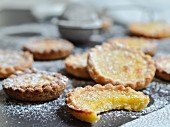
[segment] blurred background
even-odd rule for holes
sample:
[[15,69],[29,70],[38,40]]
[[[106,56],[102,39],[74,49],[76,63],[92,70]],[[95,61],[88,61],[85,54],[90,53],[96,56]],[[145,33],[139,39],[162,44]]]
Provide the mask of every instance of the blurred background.
[[[126,27],[127,23],[138,22],[149,22],[156,21],[166,22],[170,23],[170,16],[169,18],[170,10],[170,1],[166,0],[103,0],[42,0],[1,0],[0,5],[0,38],[5,37],[14,37],[12,38],[21,37],[44,36],[60,37],[59,36],[75,42],[79,41],[83,42],[91,40],[92,41],[99,41],[101,42],[108,38],[112,36],[120,36],[125,31],[120,27]],[[115,27],[113,28],[113,24]]]

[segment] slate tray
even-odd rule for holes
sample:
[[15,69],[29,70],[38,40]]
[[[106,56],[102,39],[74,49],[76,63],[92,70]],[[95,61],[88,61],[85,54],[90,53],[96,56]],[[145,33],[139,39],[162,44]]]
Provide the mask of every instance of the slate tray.
[[[0,80],[0,127],[54,127],[52,126],[59,127],[99,127],[118,126],[123,125],[128,122],[132,121],[155,111],[159,110],[165,106],[170,104],[170,83],[162,81],[156,78],[152,81],[146,89],[142,90],[145,94],[149,95],[151,100],[147,108],[140,112],[136,112],[120,111],[115,110],[100,114],[101,118],[97,123],[91,124],[86,123],[75,119],[68,113],[65,103],[65,94],[69,90],[74,88],[78,86],[84,86],[88,84],[90,85],[94,85],[94,82],[92,81],[79,80],[69,75],[66,71],[64,67],[63,60],[57,60],[53,61],[35,62],[33,66],[38,69],[42,70],[59,72],[69,77],[69,83],[63,95],[59,98],[48,102],[38,103],[34,103],[17,101],[7,97],[3,91],[1,85],[3,80]],[[25,42],[26,42],[27,38],[23,37],[8,37],[4,36],[0,38],[0,49],[13,49],[20,50]],[[167,39],[158,41],[159,46],[158,51],[155,57],[162,55],[166,55],[170,53],[170,41]],[[100,38],[107,38],[113,35],[125,36],[118,33],[122,30],[117,27],[107,33],[102,34],[97,37]],[[94,41],[82,46],[76,47],[73,53],[82,52],[86,50],[99,43]],[[118,31],[115,33],[113,32]]]

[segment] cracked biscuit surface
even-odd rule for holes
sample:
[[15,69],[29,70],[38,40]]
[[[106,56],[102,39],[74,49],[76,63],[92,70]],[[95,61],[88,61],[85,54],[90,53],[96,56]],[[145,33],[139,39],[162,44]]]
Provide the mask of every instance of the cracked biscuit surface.
[[34,57],[35,60],[51,60],[64,58],[70,54],[74,48],[73,44],[70,42],[63,39],[46,38],[35,38],[33,39],[32,39],[25,44],[23,48],[24,51],[28,51],[32,53]]
[[12,73],[13,74],[18,70],[23,70],[27,68],[31,68],[32,67],[33,59],[33,55],[28,52],[17,51],[7,50],[0,50],[0,78],[5,78],[9,77]]
[[46,101],[54,99],[60,96],[63,92],[66,86],[67,78],[58,73],[48,72],[44,71],[30,70],[29,69],[22,71],[18,71],[14,74],[12,75],[8,78],[4,80],[3,84],[3,88],[6,94],[15,99],[25,101]]
[[94,86],[87,86],[83,88],[79,87],[69,92],[66,96],[66,103],[71,114],[76,118],[83,121],[91,123],[98,121],[101,117],[97,115],[101,113],[102,112],[109,111],[115,109],[119,109],[117,110],[124,109],[130,111],[140,111],[146,107],[150,101],[149,96],[145,95],[141,92],[137,92],[129,87],[125,87],[122,85],[114,86],[111,84],[107,84],[104,86],[98,84]]
[[135,50],[130,49],[120,45],[114,44],[110,44],[106,43],[100,46],[97,46],[90,51],[88,55],[87,65],[88,71],[90,75],[93,80],[100,84],[105,84],[110,83],[114,85],[121,85],[128,86],[136,90],[140,90],[144,88],[150,83],[153,78],[155,74],[155,67],[154,62],[149,55],[145,55],[143,52]]

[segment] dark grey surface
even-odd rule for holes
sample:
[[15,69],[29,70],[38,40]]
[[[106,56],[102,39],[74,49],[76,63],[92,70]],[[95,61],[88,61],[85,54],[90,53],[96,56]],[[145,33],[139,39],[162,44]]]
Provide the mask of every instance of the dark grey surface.
[[5,26],[16,25],[24,23],[36,22],[36,18],[32,15],[30,10],[26,9],[21,9],[23,10],[17,9],[5,9],[3,10],[4,9],[0,10],[0,27]]
[[[101,119],[97,123],[91,124],[85,123],[75,119],[71,116],[67,110],[65,103],[65,98],[64,96],[69,90],[78,86],[83,86],[89,84],[93,85],[95,83],[91,81],[78,80],[74,78],[67,74],[64,68],[63,60],[59,60],[57,61],[53,61],[35,62],[34,65],[37,69],[51,71],[59,72],[69,77],[70,81],[64,94],[59,98],[52,101],[41,103],[33,103],[16,101],[7,97],[3,91],[0,87],[0,127],[54,127],[52,126],[59,127],[79,127],[77,126],[85,127],[89,127],[93,126],[96,127],[119,126],[145,115],[160,109],[165,106],[170,104],[170,83],[162,81],[156,78],[154,80],[147,88],[142,91],[150,96],[151,101],[147,108],[140,112],[116,111],[111,111],[101,114]],[[22,37],[9,36],[5,36],[0,38],[0,49],[15,49],[20,50],[28,38]],[[170,47],[170,42],[167,38],[167,40],[158,41],[159,47],[158,51],[156,55],[157,56],[170,53],[169,45]],[[94,45],[99,43],[95,42],[91,42],[85,46],[77,47],[74,52],[81,52],[89,48]],[[103,34],[104,39],[110,36],[110,33],[116,33],[113,35],[119,35],[120,37],[119,30],[120,27],[115,27],[114,31]],[[45,29],[50,33],[49,27]],[[0,83],[2,85],[2,79]],[[97,37],[100,38],[100,36]]]
[[121,127],[140,127],[142,124],[142,127],[146,127],[144,126],[149,127],[169,127],[170,123],[170,112],[169,108],[170,110],[170,105],[169,105],[165,106],[165,107],[161,109],[151,113],[145,116],[139,118],[127,123],[122,125]]

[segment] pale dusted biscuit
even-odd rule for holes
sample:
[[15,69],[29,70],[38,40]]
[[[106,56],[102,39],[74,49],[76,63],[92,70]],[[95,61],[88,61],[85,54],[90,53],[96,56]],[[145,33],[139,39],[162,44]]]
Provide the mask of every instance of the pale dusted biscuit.
[[73,90],[66,95],[66,103],[68,107],[71,114],[76,118],[82,121],[88,122],[91,123],[98,121],[101,117],[97,115],[101,113],[102,112],[109,111],[115,109],[119,109],[117,110],[124,109],[130,111],[140,111],[146,107],[150,101],[149,96],[145,95],[141,92],[137,92],[129,87],[126,87],[126,89],[123,85],[115,86],[111,85],[113,84],[107,84],[104,86],[98,84],[94,86],[87,86],[83,88],[79,87]]
[[74,48],[73,44],[70,42],[63,39],[59,39],[49,38],[41,37],[43,38],[35,38],[28,41],[29,42],[25,44],[23,48],[24,51],[28,51],[32,53],[34,57],[35,60],[52,60],[64,58],[70,54]]
[[87,53],[82,53],[84,54],[79,54],[71,55],[65,59],[65,66],[68,73],[72,74],[72,75],[77,77],[80,78],[86,79],[90,79],[90,75],[88,74],[87,67]]
[[163,56],[159,58],[158,57],[155,61],[156,69],[156,76],[164,80],[169,81],[170,81],[170,56]]
[[153,78],[155,74],[155,67],[154,62],[149,55],[145,55],[143,52],[126,48],[125,46],[114,44],[110,44],[106,43],[100,46],[96,46],[95,48],[91,49],[88,55],[87,65],[88,71],[90,75],[93,80],[100,84],[105,84],[110,83],[114,85],[121,85],[128,86],[136,90],[140,90],[144,88],[150,83]]
[[46,101],[54,99],[60,96],[63,92],[66,86],[66,84],[67,78],[58,73],[47,72],[43,71],[31,70],[26,70],[22,71],[18,71],[13,75],[12,75],[8,78],[4,80],[3,85],[2,85],[5,92],[8,95],[12,98],[23,101],[34,101],[32,102],[41,101]]
[[108,42],[112,44],[112,43],[116,43],[124,45],[131,49],[135,49],[140,50],[146,54],[151,55],[151,56],[155,55],[157,48],[157,44],[154,40],[138,37],[121,37],[119,38],[112,38],[107,41]]
[[27,68],[31,68],[32,67],[33,59],[33,55],[28,52],[17,51],[7,50],[0,50],[0,78],[5,78],[9,77],[12,73],[13,74],[18,70],[23,70]]
[[128,29],[130,33],[134,35],[141,36],[149,38],[159,39],[166,38],[170,37],[170,24],[162,23],[158,23],[154,22],[156,23],[133,23],[128,26]]

